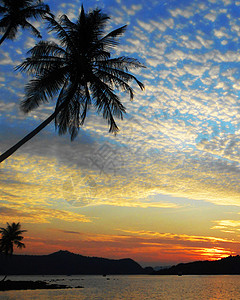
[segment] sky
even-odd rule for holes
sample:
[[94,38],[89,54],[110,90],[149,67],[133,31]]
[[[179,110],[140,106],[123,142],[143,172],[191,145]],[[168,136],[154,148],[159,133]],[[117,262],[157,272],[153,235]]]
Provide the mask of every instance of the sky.
[[[124,56],[134,57],[147,67],[131,71],[144,84],[146,90],[142,91],[133,83],[135,94],[133,102],[127,94],[119,94],[128,111],[123,119],[117,121],[120,131],[116,136],[108,132],[107,122],[91,110],[77,138],[71,143],[69,135],[59,137],[52,123],[0,165],[0,227],[6,226],[6,222],[20,222],[27,231],[24,235],[26,249],[15,252],[25,254],[47,254],[61,249],[89,256],[98,256],[116,259],[130,257],[144,266],[169,265],[197,260],[212,260],[239,254],[240,232],[240,55],[240,1],[222,0],[148,0],[100,0],[45,1],[57,17],[66,13],[71,20],[77,20],[82,2],[86,11],[98,7],[111,17],[105,33],[124,25],[128,25],[126,33],[120,38],[120,44],[112,51],[113,57]],[[13,70],[26,56],[26,52],[39,41],[28,32],[20,30],[15,41],[5,41],[0,48],[0,152],[3,152],[47,118],[54,111],[54,101],[26,115],[20,111],[19,104],[24,95],[24,85],[32,78]],[[47,33],[47,25],[43,22],[31,21],[41,32],[45,40],[57,39],[52,33]]]

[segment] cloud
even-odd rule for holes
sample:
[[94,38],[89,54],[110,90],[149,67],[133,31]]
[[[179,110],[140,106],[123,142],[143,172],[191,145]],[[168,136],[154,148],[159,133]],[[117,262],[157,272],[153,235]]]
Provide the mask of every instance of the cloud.
[[42,224],[47,223],[51,223],[51,221],[55,219],[67,222],[80,222],[82,223],[91,222],[91,219],[83,215],[72,212],[62,210],[52,209],[48,207],[44,208],[36,205],[32,205],[19,203],[11,203],[7,204],[0,205],[0,210],[1,222],[9,222],[9,220],[16,220],[16,222],[37,224],[38,223]]
[[[169,28],[173,29],[174,27],[174,19],[170,18],[168,19],[164,19],[164,18],[159,22],[160,21],[151,20],[150,22],[155,28],[161,32],[167,31],[165,30],[168,28]],[[139,24],[140,26],[142,25],[140,24]]]
[[209,68],[208,66],[204,66],[190,65],[185,64],[184,67],[184,68],[186,71],[188,73],[194,76],[198,76],[201,77]]
[[[209,153],[220,156],[231,161],[239,163],[239,151],[240,139],[238,135],[232,135],[222,134],[221,137],[217,137],[212,139],[213,140],[206,141],[208,140],[202,140],[198,145],[198,149],[203,149]],[[236,167],[236,171],[237,173],[237,169]]]
[[142,5],[140,4],[134,4],[132,5],[130,6],[132,7],[127,7],[123,5],[124,6],[121,6],[128,15],[133,16],[139,11],[142,10]]
[[[30,142],[14,156],[6,160],[1,166],[1,189],[5,193],[4,198],[8,202],[14,195],[17,203],[31,203],[35,205],[47,205],[54,203],[61,206],[63,201],[69,207],[77,207],[87,205],[107,205],[137,207],[153,207],[172,208],[177,207],[175,204],[162,202],[151,203],[145,199],[148,195],[152,195],[154,192],[150,185],[145,185],[142,178],[136,187],[136,179],[132,181],[135,172],[134,166],[129,169],[129,179],[126,175],[128,171],[127,162],[124,152],[108,143],[100,144],[92,143],[88,143],[88,140],[71,144],[67,139],[54,138],[50,135],[45,135]],[[126,185],[126,190],[122,191],[121,187],[124,181]],[[7,145],[11,145],[11,138]]]
[[215,14],[213,13],[209,13],[205,15],[204,18],[205,18],[211,21],[211,22],[215,22],[217,16],[216,12]]
[[15,65],[15,62],[13,61],[9,52],[1,51],[0,56],[1,54],[0,61],[0,65]]
[[172,16],[173,17],[175,18],[179,16],[182,16],[188,19],[194,15],[194,12],[189,9],[183,9],[177,8],[172,10],[170,9],[169,11]]
[[149,33],[153,32],[155,30],[155,26],[154,26],[149,23],[144,22],[140,20],[137,20],[138,23],[140,27],[141,27]]
[[235,243],[235,241],[227,239],[213,237],[205,236],[198,236],[182,234],[162,233],[151,231],[142,230],[138,231],[128,230],[119,230],[121,231],[129,234],[135,236],[145,236],[148,238],[152,238],[156,239],[160,238],[162,240],[168,240],[168,241],[172,240],[176,240],[180,242],[200,242],[198,243],[207,242],[214,243],[218,242]]
[[218,30],[216,28],[214,31],[214,35],[219,38],[225,37],[225,38],[229,39],[230,37],[225,31],[227,30],[223,27]]
[[[236,253],[239,243],[226,239],[181,235],[166,233],[161,234],[157,232],[122,230],[118,229],[116,234],[99,234],[87,232],[73,231],[58,229],[52,229],[52,236],[56,238],[47,238],[43,239],[39,237],[33,237],[31,231],[28,231],[27,235],[24,240],[28,246],[24,252],[44,254],[66,248],[70,251],[84,255],[91,256],[98,256],[112,258],[121,258],[130,257],[138,261],[158,262],[163,261],[168,262],[172,264],[186,261],[207,259],[212,260],[221,258]],[[96,255],[96,249],[98,249],[98,253]]]
[[119,230],[125,233],[130,237],[137,240],[134,242],[138,244],[136,241],[139,241],[143,247],[146,247],[145,251],[147,250],[155,255],[157,251],[161,251],[161,256],[167,257],[174,254],[181,257],[181,255],[183,260],[191,260],[190,256],[194,257],[198,260],[206,259],[213,260],[228,256],[229,255],[235,253],[233,249],[237,250],[239,243],[233,240],[204,236],[196,236],[182,235],[167,233],[162,233],[142,230],[138,231],[126,230]]
[[196,39],[201,43],[203,47],[208,48],[210,48],[214,43],[214,41],[206,38],[207,37],[203,37],[199,35],[195,37],[197,38]]
[[[7,194],[15,195],[15,203],[28,203],[36,205],[62,205],[75,208],[87,205],[108,205],[132,207],[152,207],[176,209],[177,205],[163,201],[154,202],[147,197],[159,194],[201,199],[222,205],[239,205],[239,192],[237,175],[238,171],[236,166],[214,159],[214,155],[220,156],[220,152],[209,147],[207,142],[202,141],[198,145],[199,152],[192,151],[188,154],[186,146],[184,152],[176,153],[176,146],[178,141],[181,150],[182,141],[186,142],[186,136],[194,141],[195,137],[191,137],[186,130],[184,123],[169,134],[167,125],[172,129],[172,125],[167,119],[161,126],[169,140],[161,139],[165,143],[166,153],[162,147],[161,154],[152,152],[151,156],[146,156],[149,151],[156,149],[158,142],[149,144],[139,148],[141,135],[138,137],[139,130],[126,130],[119,140],[123,143],[125,138],[132,138],[125,141],[129,144],[121,149],[108,143],[100,144],[75,144],[71,146],[56,138],[51,140],[51,146],[47,140],[43,144],[43,138],[38,146],[36,142],[27,147],[24,153],[29,153],[31,148],[32,154],[24,155],[20,153],[4,163],[1,169],[1,184],[2,190],[5,194],[4,199],[10,202],[11,197]],[[234,147],[238,147],[238,143],[228,142],[224,150],[224,157],[236,157]],[[152,137],[157,137],[160,128],[158,126],[155,134],[154,127],[150,129]],[[40,147],[47,144],[50,148]],[[137,123],[133,122],[132,126],[136,127]],[[170,156],[171,146],[174,150]],[[205,157],[201,157],[201,153],[205,153]],[[35,151],[38,155],[32,155]]]
[[237,236],[239,236],[240,228],[240,221],[238,220],[234,220],[227,219],[223,220],[217,220],[213,222],[217,224],[210,229],[220,230],[221,232],[233,234],[237,234]]

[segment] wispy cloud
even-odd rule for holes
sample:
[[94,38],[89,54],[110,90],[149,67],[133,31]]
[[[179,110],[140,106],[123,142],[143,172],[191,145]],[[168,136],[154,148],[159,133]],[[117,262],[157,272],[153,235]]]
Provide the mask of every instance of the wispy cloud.
[[240,221],[238,220],[234,220],[227,219],[223,220],[218,220],[213,222],[217,224],[212,227],[212,229],[214,229],[219,230],[226,233],[231,233],[236,234],[237,232],[237,236],[239,236],[240,228]]
[[[54,208],[54,209],[47,207],[43,208],[42,206],[34,205],[33,203],[29,205],[28,203],[15,203],[7,204],[5,203],[0,206],[1,223],[10,222],[8,221],[13,220],[17,222],[26,223],[42,224],[49,223],[54,220],[59,220],[67,222],[78,222],[82,223],[91,222],[91,219],[83,215],[69,211],[61,210]],[[14,201],[16,198],[13,197]]]

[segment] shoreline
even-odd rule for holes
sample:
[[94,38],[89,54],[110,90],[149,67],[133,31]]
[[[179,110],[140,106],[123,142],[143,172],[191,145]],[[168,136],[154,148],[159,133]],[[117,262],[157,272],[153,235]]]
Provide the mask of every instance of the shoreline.
[[[27,290],[46,289],[71,289],[74,288],[66,285],[53,284],[38,280],[39,281],[15,281],[8,280],[4,281],[0,281],[0,291],[20,290]],[[81,286],[79,286],[75,288],[84,288]]]

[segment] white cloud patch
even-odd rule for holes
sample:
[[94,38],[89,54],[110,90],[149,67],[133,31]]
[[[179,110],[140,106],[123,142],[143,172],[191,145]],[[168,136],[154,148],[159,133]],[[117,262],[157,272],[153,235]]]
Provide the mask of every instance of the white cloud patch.
[[224,37],[228,39],[230,38],[230,35],[227,33],[225,32],[227,31],[226,28],[223,27],[219,29],[215,29],[214,31],[214,35],[218,38],[220,38],[220,39]]
[[212,22],[215,22],[217,15],[212,13],[209,13],[204,16],[204,17]]
[[1,54],[0,61],[0,65],[14,65],[15,63],[12,59],[10,54],[9,52],[5,52],[1,51],[0,56]]
[[194,15],[194,12],[192,10],[176,8],[177,9],[171,10],[169,10],[171,15],[172,15],[172,17],[176,18],[178,16],[182,16],[188,19]]
[[141,27],[149,33],[153,32],[155,30],[155,26],[150,24],[151,23],[147,23],[140,20],[137,20],[138,23],[140,27]]

